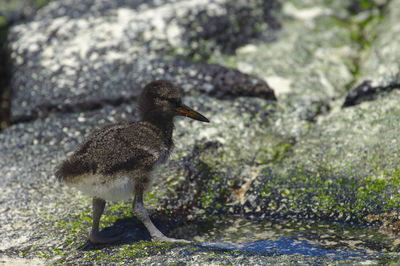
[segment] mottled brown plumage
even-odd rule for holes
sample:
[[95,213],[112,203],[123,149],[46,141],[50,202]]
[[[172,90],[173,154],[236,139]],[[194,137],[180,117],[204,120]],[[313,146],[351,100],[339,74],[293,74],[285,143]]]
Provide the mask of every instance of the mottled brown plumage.
[[58,166],[55,174],[58,180],[76,188],[93,197],[93,225],[89,240],[94,244],[111,242],[119,240],[122,236],[107,237],[101,236],[97,226],[105,205],[105,200],[120,200],[135,196],[134,205],[134,210],[139,219],[145,224],[154,240],[163,241],[182,241],[165,237],[151,222],[145,209],[142,200],[143,192],[149,189],[154,179],[152,172],[156,166],[167,159],[173,148],[172,134],[174,126],[173,119],[176,115],[185,116],[208,123],[208,119],[183,104],[181,100],[179,90],[169,82],[160,80],[149,83],[143,90],[139,99],[139,114],[142,121],[131,123],[121,123],[106,126],[93,132],[77,149],[71,156]]
[[92,133],[77,149],[69,159],[62,163],[56,174],[57,177],[67,183],[78,183],[81,175],[90,174],[112,175],[122,171],[130,171],[139,169],[146,172],[152,170],[157,161],[162,161],[163,157],[168,156],[173,146],[171,138],[173,134],[167,135],[156,126],[148,122],[142,121],[133,123],[122,123],[104,127]]

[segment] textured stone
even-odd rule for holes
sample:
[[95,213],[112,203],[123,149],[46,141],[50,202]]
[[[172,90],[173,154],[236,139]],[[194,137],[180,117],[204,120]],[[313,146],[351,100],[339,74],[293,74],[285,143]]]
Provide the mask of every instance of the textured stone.
[[[0,134],[0,239],[5,261],[20,258],[52,264],[76,263],[127,264],[187,263],[211,264],[344,264],[397,262],[399,258],[399,244],[393,236],[379,237],[379,233],[358,235],[348,224],[381,226],[386,232],[399,233],[399,155],[398,134],[399,92],[394,90],[372,98],[367,102],[355,100],[358,105],[341,108],[350,88],[366,80],[374,68],[384,69],[371,77],[373,89],[390,84],[397,79],[384,79],[382,73],[391,73],[395,57],[380,50],[381,46],[397,50],[396,37],[386,37],[397,33],[395,1],[360,6],[344,1],[287,1],[280,6],[273,1],[209,1],[89,1],[67,0],[50,3],[33,20],[14,27],[9,35],[14,68],[12,117],[15,123]],[[136,97],[143,84],[154,78],[166,78],[182,87],[186,103],[210,118],[210,124],[177,118],[175,135],[176,147],[169,164],[159,171],[160,181],[145,200],[155,222],[167,235],[199,239],[201,245],[180,246],[146,242],[146,231],[130,212],[130,202],[108,203],[101,226],[123,228],[128,235],[123,243],[95,248],[85,244],[91,221],[90,199],[54,182],[53,169],[93,128],[122,119],[136,119]],[[250,223],[277,219],[278,226],[299,236],[277,245],[269,252],[259,253],[242,250],[224,250],[205,244],[207,237],[201,239],[197,226],[206,230],[218,225],[214,219],[223,220],[225,215],[247,217]],[[345,262],[327,255],[312,255],[316,245],[327,241],[340,256],[348,256]],[[316,231],[312,223],[337,221],[347,234],[335,235],[323,224]],[[367,256],[350,257],[347,251],[368,247]],[[361,36],[380,28],[376,38],[367,39],[370,49]],[[296,243],[304,244],[302,253],[291,254]],[[294,221],[293,227],[283,228],[281,221]],[[299,228],[297,220],[307,221],[305,226]],[[243,226],[244,231],[252,232],[251,227]],[[257,240],[254,246],[267,244]]]
[[400,83],[399,66],[400,54],[399,50],[400,48],[398,44],[400,40],[400,27],[398,22],[398,18],[400,15],[400,11],[397,7],[399,6],[400,2],[399,0],[393,0],[384,9],[380,17],[376,18],[381,20],[381,23],[371,23],[366,32],[371,40],[370,47],[363,55],[360,67],[360,73],[359,80],[373,80],[373,86],[390,84],[391,82]]
[[[207,72],[200,74],[197,66],[174,60],[169,62],[163,59],[173,52],[176,46],[182,47],[185,38],[184,27],[188,22],[187,15],[194,10],[205,15],[216,16],[215,12],[226,14],[228,6],[225,1],[172,1],[152,3],[122,1],[110,3],[103,1],[88,1],[83,3],[75,0],[63,2],[54,2],[42,9],[33,21],[13,27],[9,37],[12,59],[17,65],[12,81],[13,89],[11,116],[14,121],[29,119],[41,115],[48,109],[55,109],[61,105],[70,104],[75,105],[84,102],[100,102],[106,99],[123,99],[137,95],[141,87],[153,79],[168,79],[179,85],[184,85],[192,79],[199,84],[210,83],[203,80],[208,77]],[[257,95],[258,91],[265,97],[259,85],[251,96]],[[180,73],[194,71],[195,75],[191,75],[187,78]],[[270,90],[265,82],[255,81],[263,86]],[[211,83],[212,87],[216,90],[216,86]],[[222,67],[223,72],[228,71]],[[235,85],[240,88],[240,84]]]

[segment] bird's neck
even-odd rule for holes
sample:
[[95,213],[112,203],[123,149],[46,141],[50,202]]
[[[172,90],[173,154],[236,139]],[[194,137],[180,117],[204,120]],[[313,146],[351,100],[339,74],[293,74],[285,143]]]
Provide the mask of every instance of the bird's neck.
[[150,123],[159,129],[163,134],[163,138],[167,146],[172,147],[173,143],[172,139],[174,126],[173,119],[173,117],[169,117],[159,118],[161,117],[154,118],[148,117],[148,118],[141,120]]

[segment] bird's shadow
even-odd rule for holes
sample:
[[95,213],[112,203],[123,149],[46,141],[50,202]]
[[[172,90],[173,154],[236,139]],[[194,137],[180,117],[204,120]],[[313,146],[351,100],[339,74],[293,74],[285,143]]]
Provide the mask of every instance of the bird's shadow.
[[[94,245],[88,240],[82,245],[77,248],[77,250],[87,251],[90,250],[96,250],[116,246],[120,246],[122,245],[136,243],[140,241],[151,241],[151,236],[147,229],[140,220],[134,216],[132,217],[122,218],[115,221],[113,225],[103,228],[99,233],[105,236],[111,236],[122,235],[121,239],[115,242],[106,244],[100,244]],[[155,225],[160,231],[164,233],[178,227],[184,219],[183,217],[179,219],[175,220],[171,219],[165,219],[165,217],[154,217],[153,221]]]
[[126,218],[119,219],[112,225],[108,227],[103,228],[100,232],[101,235],[108,236],[114,236],[121,235],[121,239],[113,243],[101,244],[94,245],[88,240],[82,245],[76,249],[84,251],[103,249],[103,248],[122,245],[135,243],[141,241],[150,241],[151,237],[149,233],[143,224],[135,217],[130,217]]

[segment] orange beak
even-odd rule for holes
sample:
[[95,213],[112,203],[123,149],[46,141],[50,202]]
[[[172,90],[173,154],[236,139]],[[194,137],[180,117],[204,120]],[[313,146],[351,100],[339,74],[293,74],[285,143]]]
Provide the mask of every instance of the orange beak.
[[187,117],[200,121],[205,122],[209,122],[209,120],[205,117],[199,113],[195,111],[189,107],[183,104],[181,106],[176,108],[178,115]]

